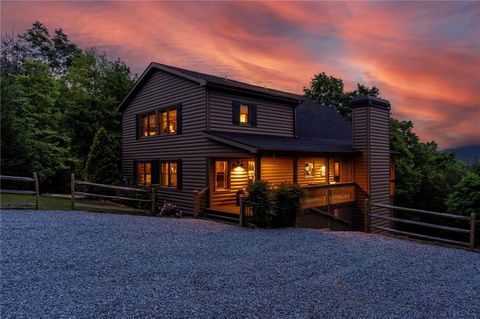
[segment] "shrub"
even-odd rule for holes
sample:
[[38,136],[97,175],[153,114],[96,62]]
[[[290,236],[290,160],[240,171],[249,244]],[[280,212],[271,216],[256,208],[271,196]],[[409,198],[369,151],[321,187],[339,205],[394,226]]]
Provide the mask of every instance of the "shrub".
[[257,180],[247,188],[248,195],[245,200],[245,203],[251,207],[252,211],[252,222],[256,225],[260,227],[270,227],[272,222],[272,217],[270,197],[270,190],[269,186],[265,181]]
[[283,227],[294,226],[297,214],[300,208],[301,201],[305,196],[305,192],[302,188],[297,185],[291,184],[282,184],[274,190],[273,195],[273,208],[274,216],[273,225],[276,227]]
[[164,201],[163,205],[160,207],[159,212],[159,216],[166,217],[182,217],[183,213],[176,205],[169,203],[166,201]]

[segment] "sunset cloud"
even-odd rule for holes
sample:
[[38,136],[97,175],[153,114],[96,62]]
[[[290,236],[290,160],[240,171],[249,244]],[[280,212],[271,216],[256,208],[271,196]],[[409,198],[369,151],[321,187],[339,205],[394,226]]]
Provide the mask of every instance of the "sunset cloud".
[[188,68],[279,89],[300,93],[315,73],[324,72],[344,79],[348,90],[358,82],[379,87],[383,96],[392,102],[393,117],[412,120],[420,137],[426,140],[435,139],[442,148],[480,142],[480,107],[476,96],[480,89],[480,2],[407,2],[344,3],[340,2],[307,3],[291,2],[199,2],[89,2],[1,2],[1,26],[4,33],[22,33],[36,20],[42,21],[51,30],[60,27],[77,43],[84,47],[94,47],[128,63],[134,72],[139,73],[152,61]]

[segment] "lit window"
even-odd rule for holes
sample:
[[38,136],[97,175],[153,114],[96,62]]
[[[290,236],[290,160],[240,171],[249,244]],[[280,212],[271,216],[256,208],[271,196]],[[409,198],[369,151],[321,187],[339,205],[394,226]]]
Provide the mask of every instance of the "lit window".
[[156,122],[155,113],[152,113],[148,114],[142,115],[141,122],[141,136],[145,137],[149,136],[153,136],[156,135]]
[[227,180],[228,166],[228,162],[226,161],[216,161],[215,164],[215,190],[222,190],[227,189]]
[[177,110],[176,109],[172,110],[164,111],[160,112],[160,122],[161,134],[176,134],[177,130]]
[[138,184],[150,185],[151,183],[151,179],[152,175],[151,174],[151,163],[149,162],[138,162],[137,165],[137,180]]
[[334,181],[336,182],[340,182],[340,162],[338,161],[334,161]]
[[249,122],[249,109],[248,105],[241,105],[240,108],[240,123],[243,124],[248,124]]
[[165,162],[161,162],[161,177],[160,182],[161,186],[173,187],[177,187],[178,184],[177,179],[177,163],[173,161],[163,161]]
[[168,112],[161,112],[161,126],[160,124],[161,130],[161,134],[168,134]]
[[314,175],[314,164],[311,162],[307,162],[305,163],[304,176],[307,177],[313,177]]
[[255,161],[248,161],[248,183],[251,184],[255,181]]

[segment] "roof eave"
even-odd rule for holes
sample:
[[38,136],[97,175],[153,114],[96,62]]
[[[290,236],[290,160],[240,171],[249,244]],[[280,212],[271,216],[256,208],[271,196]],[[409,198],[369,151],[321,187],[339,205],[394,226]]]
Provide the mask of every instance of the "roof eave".
[[240,88],[232,86],[219,84],[217,83],[207,82],[207,87],[225,90],[226,91],[241,93],[242,94],[247,93],[253,96],[262,97],[266,97],[276,101],[287,102],[291,104],[295,107],[304,102],[304,100],[300,97],[291,97],[280,94],[276,94],[271,92],[263,92],[256,90],[251,90],[244,88]]
[[258,149],[244,144],[240,143],[221,137],[211,134],[207,132],[203,132],[203,135],[208,138],[215,141],[231,146],[248,151],[254,154],[258,152]]

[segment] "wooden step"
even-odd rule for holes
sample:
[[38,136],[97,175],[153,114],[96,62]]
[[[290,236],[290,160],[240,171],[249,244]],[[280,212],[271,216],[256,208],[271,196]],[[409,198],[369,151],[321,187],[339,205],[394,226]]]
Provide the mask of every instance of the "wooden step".
[[224,212],[205,209],[203,213],[200,216],[201,218],[210,220],[215,221],[223,222],[226,223],[239,225],[239,215],[231,214]]

